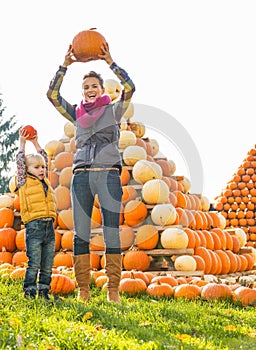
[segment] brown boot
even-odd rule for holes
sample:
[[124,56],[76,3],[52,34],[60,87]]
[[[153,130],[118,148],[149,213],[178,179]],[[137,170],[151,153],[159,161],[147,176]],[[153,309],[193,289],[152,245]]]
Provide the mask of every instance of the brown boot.
[[75,276],[78,286],[79,289],[78,294],[78,298],[84,301],[88,301],[90,298],[90,288],[89,288],[91,277],[90,272],[91,268],[90,261],[90,254],[82,254],[84,255],[79,255],[73,256],[73,261]]
[[106,273],[108,277],[107,288],[108,292],[107,293],[107,299],[109,302],[113,302],[120,303],[119,290],[119,285],[121,277],[122,263],[122,259],[121,254],[106,254]]

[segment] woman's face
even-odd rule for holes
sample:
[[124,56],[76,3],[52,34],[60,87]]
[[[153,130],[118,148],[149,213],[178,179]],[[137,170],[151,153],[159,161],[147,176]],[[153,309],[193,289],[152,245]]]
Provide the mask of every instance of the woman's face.
[[93,102],[104,93],[104,89],[101,86],[98,79],[94,77],[89,77],[84,80],[82,85],[83,91],[83,95],[86,102]]

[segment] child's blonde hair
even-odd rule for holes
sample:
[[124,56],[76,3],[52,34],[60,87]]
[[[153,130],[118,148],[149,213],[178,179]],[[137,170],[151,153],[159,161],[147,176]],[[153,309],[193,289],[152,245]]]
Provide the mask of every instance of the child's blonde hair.
[[46,166],[44,157],[40,154],[28,154],[30,155],[26,155],[26,166],[27,168],[32,165],[37,166]]

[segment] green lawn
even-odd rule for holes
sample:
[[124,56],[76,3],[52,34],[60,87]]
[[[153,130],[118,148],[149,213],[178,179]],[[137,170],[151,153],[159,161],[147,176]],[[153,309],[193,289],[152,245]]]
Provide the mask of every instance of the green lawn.
[[142,349],[148,350],[161,349],[246,349],[252,350],[256,348],[256,314],[255,307],[243,307],[227,301],[219,302],[208,302],[200,299],[194,301],[171,299],[154,299],[146,295],[130,297],[126,295],[121,296],[122,303],[119,305],[106,302],[106,292],[96,288],[92,288],[92,298],[88,304],[84,304],[76,300],[76,292],[67,296],[62,296],[56,301],[52,295],[52,301],[48,302],[40,299],[32,300],[23,299],[22,281],[0,280],[0,349],[35,349],[39,350],[54,349],[95,349],[99,350],[108,349],[127,349],[131,350]]

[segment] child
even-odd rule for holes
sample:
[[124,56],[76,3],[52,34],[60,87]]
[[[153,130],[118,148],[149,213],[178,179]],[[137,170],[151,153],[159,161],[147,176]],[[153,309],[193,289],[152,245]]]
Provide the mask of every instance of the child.
[[26,253],[28,257],[28,264],[23,286],[25,298],[35,298],[38,290],[38,296],[50,300],[48,293],[50,288],[52,269],[55,250],[55,235],[53,223],[56,217],[56,207],[54,193],[47,178],[48,172],[48,161],[46,152],[39,146],[37,134],[30,140],[35,147],[37,154],[25,155],[25,147],[28,135],[25,129],[20,130],[20,144],[18,152],[16,156],[17,172],[17,190],[20,200],[20,207],[21,219],[25,226],[26,230]]

